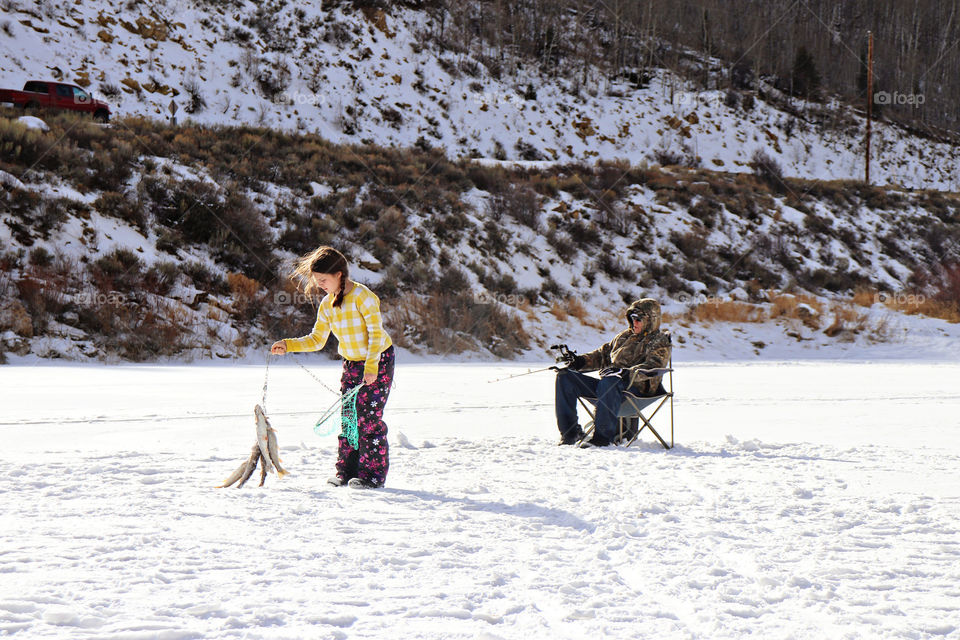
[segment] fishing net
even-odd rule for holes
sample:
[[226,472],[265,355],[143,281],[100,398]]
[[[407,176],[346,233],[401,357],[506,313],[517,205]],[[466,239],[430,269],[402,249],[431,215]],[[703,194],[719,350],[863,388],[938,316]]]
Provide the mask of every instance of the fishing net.
[[353,448],[358,448],[359,438],[356,405],[357,395],[364,384],[360,384],[349,390],[337,399],[332,406],[328,408],[318,420],[313,431],[319,436],[328,436],[339,431],[341,436],[345,437]]

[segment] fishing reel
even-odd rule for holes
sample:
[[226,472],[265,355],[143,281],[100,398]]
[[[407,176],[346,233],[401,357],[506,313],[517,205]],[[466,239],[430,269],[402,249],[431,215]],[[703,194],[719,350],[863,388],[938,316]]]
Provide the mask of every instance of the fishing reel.
[[565,344],[550,345],[550,349],[560,351],[556,357],[556,361],[559,363],[563,363],[568,365],[572,363],[576,357],[577,354],[573,351]]

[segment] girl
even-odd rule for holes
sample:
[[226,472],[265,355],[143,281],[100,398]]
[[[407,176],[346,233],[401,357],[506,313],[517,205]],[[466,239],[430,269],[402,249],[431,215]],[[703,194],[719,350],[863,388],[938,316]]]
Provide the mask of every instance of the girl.
[[339,341],[338,353],[344,358],[341,392],[345,392],[363,382],[356,400],[359,437],[359,449],[353,448],[345,437],[339,437],[339,452],[336,468],[337,474],[327,481],[332,485],[376,488],[384,485],[388,469],[387,427],[382,418],[394,374],[395,355],[391,339],[383,329],[378,297],[363,285],[350,280],[346,258],[336,249],[324,246],[299,259],[291,276],[308,295],[321,288],[326,294],[319,306],[313,331],[305,337],[281,339],[272,345],[271,353],[281,355],[290,352],[316,351],[323,348],[331,331]]

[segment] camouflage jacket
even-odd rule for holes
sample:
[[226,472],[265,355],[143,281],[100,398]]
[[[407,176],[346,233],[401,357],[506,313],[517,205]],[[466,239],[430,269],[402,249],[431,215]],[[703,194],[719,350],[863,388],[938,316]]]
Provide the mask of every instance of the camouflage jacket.
[[661,384],[662,376],[646,378],[636,370],[644,369],[667,368],[671,360],[671,340],[669,332],[660,329],[660,305],[654,300],[648,298],[632,303],[628,309],[626,314],[639,313],[644,319],[644,331],[637,335],[631,329],[621,332],[609,342],[590,352],[582,355],[586,363],[579,370],[584,371],[593,371],[607,367],[622,368],[627,376],[628,385],[632,391],[642,394],[653,394]]

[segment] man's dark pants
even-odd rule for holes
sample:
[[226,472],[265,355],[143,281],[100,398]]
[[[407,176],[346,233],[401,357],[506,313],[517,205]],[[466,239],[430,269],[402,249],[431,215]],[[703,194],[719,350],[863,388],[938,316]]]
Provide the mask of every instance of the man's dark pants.
[[555,398],[557,423],[560,433],[565,436],[572,430],[577,430],[577,399],[581,397],[598,398],[595,416],[595,438],[612,442],[617,434],[617,415],[626,385],[620,376],[610,376],[599,379],[567,368],[557,373]]

